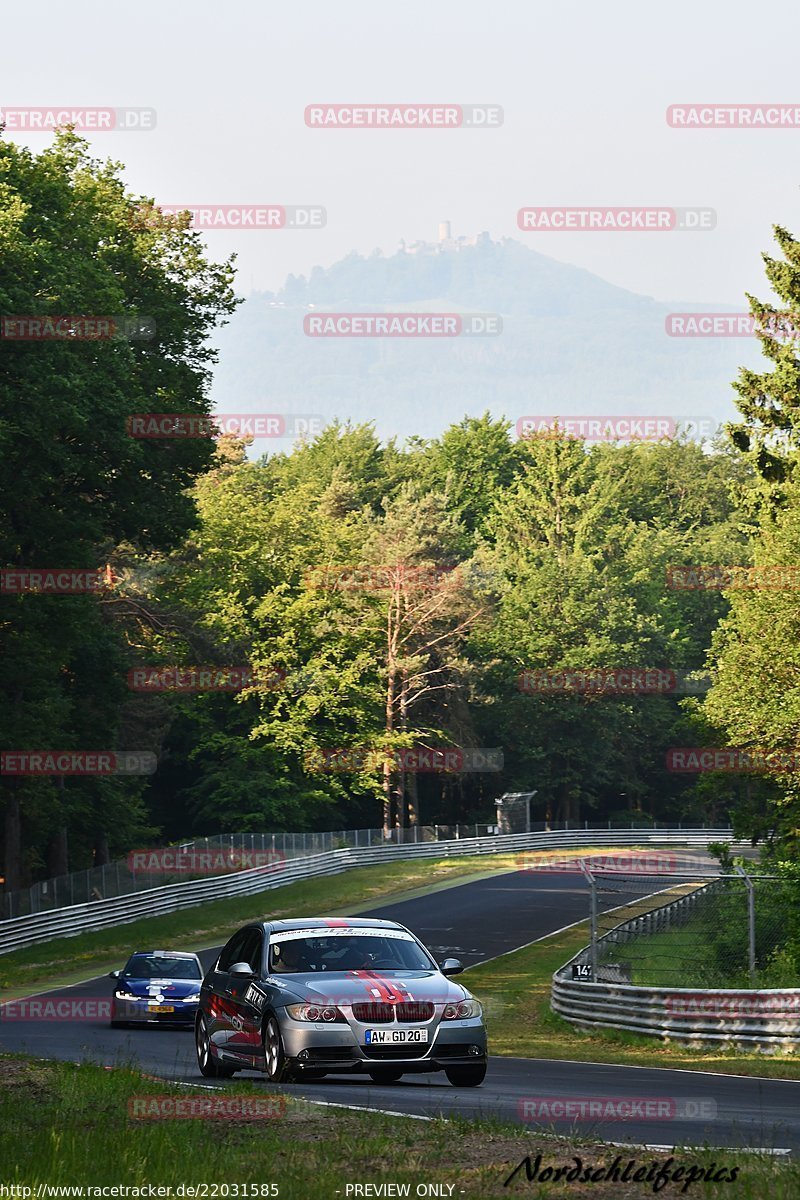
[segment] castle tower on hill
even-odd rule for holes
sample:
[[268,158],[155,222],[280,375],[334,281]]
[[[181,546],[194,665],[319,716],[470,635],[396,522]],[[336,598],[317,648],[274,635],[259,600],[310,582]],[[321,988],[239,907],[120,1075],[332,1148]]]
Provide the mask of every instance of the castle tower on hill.
[[454,238],[452,234],[450,221],[441,221],[438,225],[438,241],[432,242],[418,241],[409,245],[401,242],[401,249],[410,254],[435,254],[456,252],[491,240],[487,231],[469,237],[461,236]]

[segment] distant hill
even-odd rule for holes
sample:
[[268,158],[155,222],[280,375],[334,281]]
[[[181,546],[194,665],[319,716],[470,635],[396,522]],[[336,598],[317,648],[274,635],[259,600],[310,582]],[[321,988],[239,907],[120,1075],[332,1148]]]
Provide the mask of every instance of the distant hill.
[[[732,382],[740,366],[757,364],[760,350],[755,338],[674,338],[667,335],[664,320],[670,312],[731,311],[730,306],[680,302],[665,304],[612,285],[587,271],[548,258],[509,238],[496,243],[486,238],[473,245],[366,257],[353,253],[328,269],[314,268],[309,278],[290,276],[280,293],[260,293],[248,299],[215,339],[221,353],[212,392],[216,411],[318,413],[327,419],[373,420],[381,436],[434,436],[465,415],[489,411],[515,421],[522,415],[665,415],[681,421],[713,420],[733,414]],[[494,312],[503,316],[503,333],[495,338],[313,338],[303,332],[303,317],[316,311]],[[255,450],[274,448],[262,441]]]

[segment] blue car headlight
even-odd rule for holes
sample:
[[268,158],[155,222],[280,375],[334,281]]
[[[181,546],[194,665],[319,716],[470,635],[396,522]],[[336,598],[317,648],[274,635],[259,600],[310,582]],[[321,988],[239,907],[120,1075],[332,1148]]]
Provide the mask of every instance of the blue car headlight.
[[126,991],[117,989],[114,994],[115,998],[122,1001],[140,1001],[147,998],[142,997]]

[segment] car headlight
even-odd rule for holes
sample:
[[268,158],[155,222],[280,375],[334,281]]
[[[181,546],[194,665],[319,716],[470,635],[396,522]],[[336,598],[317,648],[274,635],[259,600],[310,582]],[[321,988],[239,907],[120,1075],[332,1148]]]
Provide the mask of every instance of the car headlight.
[[343,1023],[346,1019],[337,1006],[324,1005],[294,1004],[287,1005],[285,1010],[292,1019],[300,1021],[334,1023]]
[[482,1015],[482,1009],[480,1003],[476,1000],[470,999],[455,1003],[449,1003],[444,1006],[442,1017],[443,1020],[455,1020],[479,1017]]
[[200,994],[198,990],[198,992],[184,997],[184,1002],[199,1002],[200,998]]
[[126,991],[117,989],[114,993],[116,999],[124,1001],[136,1001],[145,1000],[147,997],[142,997]]

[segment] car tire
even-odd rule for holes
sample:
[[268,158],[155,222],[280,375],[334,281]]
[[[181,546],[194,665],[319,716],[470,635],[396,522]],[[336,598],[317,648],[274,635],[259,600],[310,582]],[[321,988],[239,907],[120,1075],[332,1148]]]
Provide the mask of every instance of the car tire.
[[450,1084],[456,1087],[476,1087],[483,1083],[487,1069],[486,1062],[473,1065],[454,1065],[445,1069],[445,1073]]
[[404,1072],[396,1068],[378,1068],[374,1069],[370,1069],[368,1073],[374,1083],[381,1085],[386,1085],[398,1082],[402,1077]]
[[201,1075],[206,1078],[231,1078],[235,1073],[235,1068],[221,1065],[213,1059],[210,1039],[205,1018],[202,1014],[197,1017],[195,1028],[195,1042],[198,1065]]
[[279,1024],[274,1014],[269,1014],[264,1025],[262,1037],[265,1062],[265,1072],[269,1081],[275,1083],[296,1082],[296,1075],[286,1056]]

